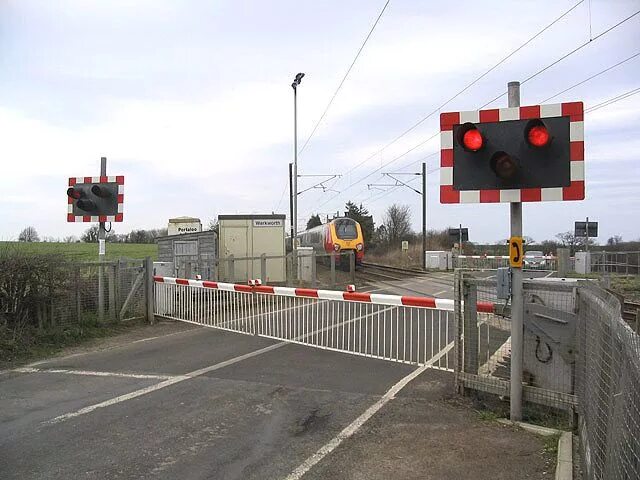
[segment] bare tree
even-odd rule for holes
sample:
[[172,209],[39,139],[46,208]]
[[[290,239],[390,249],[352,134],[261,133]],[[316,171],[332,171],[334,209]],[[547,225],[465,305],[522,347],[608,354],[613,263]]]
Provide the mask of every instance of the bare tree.
[[386,237],[385,240],[390,244],[394,244],[411,235],[412,234],[410,220],[411,216],[410,211],[410,207],[406,205],[393,204],[388,207],[383,218],[384,233]]
[[72,235],[68,236],[67,236],[63,238],[64,243],[75,243],[79,241],[78,238]]
[[623,243],[623,239],[622,236],[618,235],[614,235],[614,236],[609,238],[607,241],[607,245],[610,246],[615,246],[620,244]]
[[[94,224],[83,233],[81,237],[82,242],[89,243],[98,243],[99,229],[99,224]],[[110,231],[105,233],[105,241],[110,243],[117,241],[117,236],[115,231]]]
[[37,232],[35,228],[30,226],[23,229],[19,235],[18,240],[22,242],[39,242],[40,240]]

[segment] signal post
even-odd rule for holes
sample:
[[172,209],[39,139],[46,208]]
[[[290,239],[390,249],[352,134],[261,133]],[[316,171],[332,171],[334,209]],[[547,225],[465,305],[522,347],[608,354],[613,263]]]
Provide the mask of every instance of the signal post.
[[[104,261],[106,250],[105,244],[106,230],[105,226],[107,222],[123,222],[124,176],[106,176],[106,157],[101,157],[100,177],[70,177],[67,192],[68,201],[67,222],[98,222],[99,226],[98,235],[98,253],[99,263]],[[98,279],[98,308],[100,320],[104,318],[104,301],[103,268],[99,266]]]
[[522,259],[524,255],[522,237],[522,202],[561,201],[583,200],[585,196],[583,103],[579,102],[544,105],[520,106],[520,82],[510,82],[508,86],[508,108],[441,113],[441,168],[440,203],[510,203],[511,234],[509,243],[511,275],[511,359],[510,414],[512,420],[520,420],[522,416],[523,321],[524,311],[522,280]]

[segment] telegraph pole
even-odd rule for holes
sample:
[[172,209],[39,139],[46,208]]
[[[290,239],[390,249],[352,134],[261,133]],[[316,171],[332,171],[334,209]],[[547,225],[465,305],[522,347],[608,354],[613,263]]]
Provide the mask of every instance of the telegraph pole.
[[[523,363],[523,316],[524,312],[523,297],[523,277],[522,264],[518,266],[511,266],[512,278],[511,292],[512,298],[511,344],[510,387],[510,420],[519,422],[522,418],[522,391]],[[522,238],[522,202],[510,202],[511,238]],[[508,82],[508,107],[520,107],[520,82]],[[521,257],[524,252],[520,252]]]
[[423,269],[426,270],[427,268],[426,255],[425,253],[427,249],[427,181],[426,162],[423,162],[422,165],[422,208],[423,212],[422,213],[422,261]]

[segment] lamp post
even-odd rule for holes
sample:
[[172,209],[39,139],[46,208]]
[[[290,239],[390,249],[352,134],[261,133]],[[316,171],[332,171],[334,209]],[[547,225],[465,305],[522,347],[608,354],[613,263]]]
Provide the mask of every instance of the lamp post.
[[292,202],[293,206],[291,214],[292,218],[291,220],[292,228],[292,245],[294,268],[296,263],[296,254],[297,247],[296,243],[297,231],[297,219],[298,215],[297,206],[297,199],[298,191],[297,180],[298,176],[297,165],[297,157],[298,153],[297,144],[297,87],[300,85],[301,81],[305,74],[303,73],[298,73],[295,77],[293,82],[291,85],[294,92],[294,152],[293,173],[292,178],[293,182]]

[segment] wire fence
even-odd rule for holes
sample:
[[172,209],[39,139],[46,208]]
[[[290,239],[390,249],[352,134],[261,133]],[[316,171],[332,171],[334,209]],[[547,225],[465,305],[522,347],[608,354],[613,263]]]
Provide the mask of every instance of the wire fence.
[[578,425],[581,451],[582,469],[587,479],[623,479],[628,480],[640,478],[640,339],[621,319],[620,303],[614,296],[596,287],[589,285],[580,288],[577,295],[579,316],[577,331],[576,393],[579,400],[578,407],[579,421]]
[[[91,322],[122,321],[142,317],[146,315],[145,265],[143,260],[122,259],[114,262],[84,262],[68,261],[52,262],[42,265],[37,277],[30,277],[21,283],[23,276],[19,271],[3,279],[0,300],[0,309],[4,323],[18,329],[29,326],[44,329],[77,325],[78,326]],[[27,270],[39,267],[30,263],[25,263]]]
[[592,251],[590,254],[590,261],[591,265],[590,270],[593,273],[609,273],[629,275],[640,275],[640,252],[636,251],[630,252],[619,252],[597,251]]

